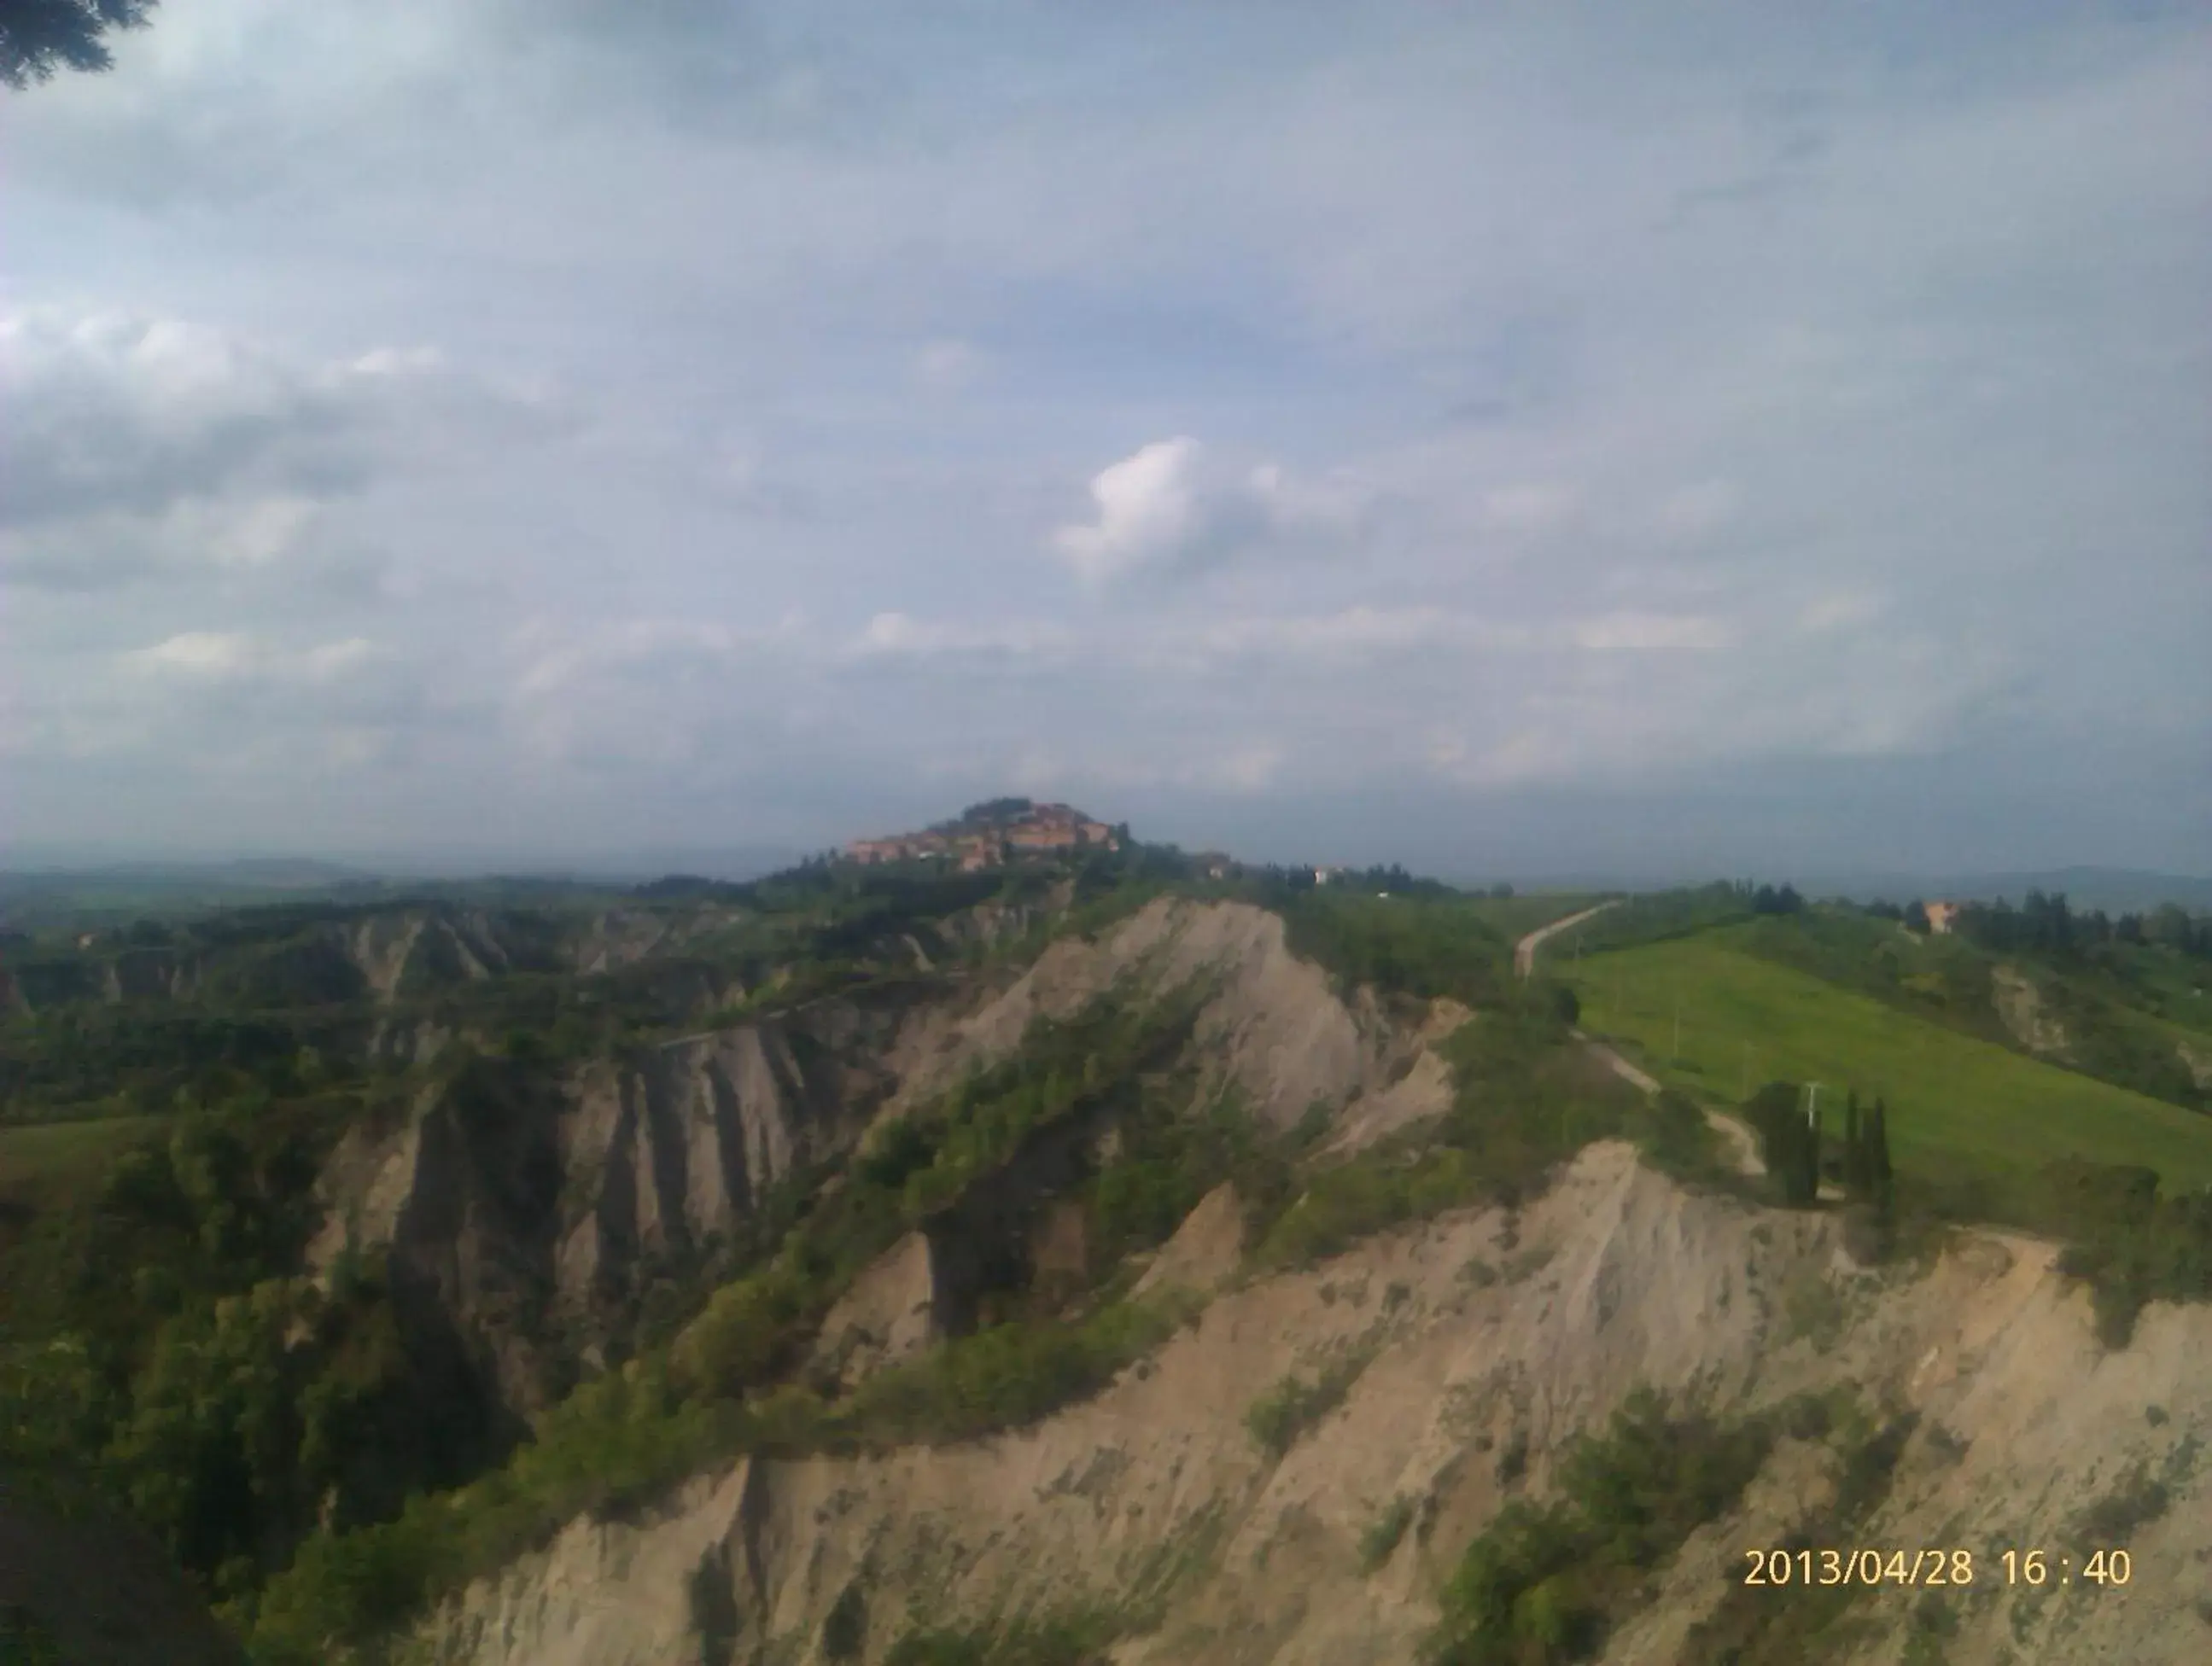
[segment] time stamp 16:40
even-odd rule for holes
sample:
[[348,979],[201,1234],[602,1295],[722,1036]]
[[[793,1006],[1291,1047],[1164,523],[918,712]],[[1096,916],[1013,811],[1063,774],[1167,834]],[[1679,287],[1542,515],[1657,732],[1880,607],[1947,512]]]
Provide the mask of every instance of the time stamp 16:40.
[[1853,1584],[1915,1587],[1968,1586],[1980,1578],[2008,1586],[2070,1585],[2076,1581],[2106,1587],[2127,1586],[2132,1576],[2131,1556],[2124,1548],[2095,1549],[2077,1557],[2039,1549],[2008,1549],[1978,1558],[1970,1549],[1844,1548],[1747,1549],[1744,1584],[1767,1587]]

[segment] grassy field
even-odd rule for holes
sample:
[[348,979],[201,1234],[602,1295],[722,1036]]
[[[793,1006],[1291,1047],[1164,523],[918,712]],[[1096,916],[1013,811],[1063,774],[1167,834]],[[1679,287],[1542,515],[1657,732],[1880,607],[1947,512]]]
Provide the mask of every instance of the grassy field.
[[166,1122],[163,1118],[115,1118],[104,1119],[0,1127],[0,1198],[22,1203],[48,1197],[97,1182],[120,1152]]
[[2002,1218],[2033,1218],[2027,1183],[2046,1160],[2074,1155],[2157,1169],[2167,1191],[2212,1184],[2212,1118],[2038,1062],[1993,1045],[1919,1020],[1801,972],[1735,951],[1707,936],[1554,962],[1554,972],[1573,978],[1583,1003],[1583,1028],[1613,1039],[1656,1076],[1712,1104],[1735,1105],[1747,1087],[1774,1079],[1822,1082],[1825,1103],[1837,1107],[1847,1086],[1888,1100],[1892,1143],[1900,1174],[1940,1185],[1980,1184],[1992,1212]]

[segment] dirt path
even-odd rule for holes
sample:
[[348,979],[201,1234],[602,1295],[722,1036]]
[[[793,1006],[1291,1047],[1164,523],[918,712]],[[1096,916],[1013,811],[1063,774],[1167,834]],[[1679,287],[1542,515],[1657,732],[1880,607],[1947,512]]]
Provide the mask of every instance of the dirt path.
[[1615,905],[1615,901],[1607,901],[1543,926],[1524,936],[1516,945],[1515,960],[1516,974],[1524,978],[1531,975],[1534,970],[1536,950],[1545,940],[1557,933],[1570,928]]
[[[1708,1124],[1729,1147],[1735,1171],[1746,1176],[1761,1176],[1766,1172],[1751,1131],[1736,1119],[1709,1108],[1705,1113]],[[1655,1094],[1661,1090],[1657,1081],[1605,1044],[1591,1039],[1577,1028],[1573,1034],[1599,1059],[1617,1075],[1647,1094]]]

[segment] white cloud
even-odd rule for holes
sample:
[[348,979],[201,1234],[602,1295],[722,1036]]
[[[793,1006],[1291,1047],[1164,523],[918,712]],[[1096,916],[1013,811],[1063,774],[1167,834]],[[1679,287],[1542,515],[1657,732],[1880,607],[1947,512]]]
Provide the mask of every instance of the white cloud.
[[1072,639],[1064,628],[1037,621],[1011,621],[1001,623],[975,624],[921,621],[896,611],[876,614],[843,651],[843,657],[877,660],[900,659],[926,661],[956,656],[983,656],[1024,659],[1066,649]]
[[378,645],[365,638],[355,637],[295,650],[281,647],[247,632],[193,631],[177,633],[144,648],[127,651],[119,657],[125,669],[158,677],[203,682],[236,682],[244,679],[328,685],[342,682],[386,657]]
[[975,343],[955,338],[942,338],[926,342],[914,355],[912,369],[916,379],[927,386],[943,391],[957,391],[972,386],[988,368],[988,358]]
[[296,496],[278,496],[255,500],[238,506],[227,524],[210,540],[210,552],[219,564],[262,567],[280,560],[295,550],[319,512],[319,506],[310,500]]
[[[186,772],[210,757],[276,760],[197,813],[204,830],[346,826],[297,766],[325,757],[394,772],[435,754],[451,772],[383,796],[392,827],[476,827],[524,775],[572,769],[542,827],[739,825],[792,803],[977,788],[1048,754],[1060,790],[1314,800],[1376,820],[1367,786],[1493,785],[1958,752],[1931,823],[1973,803],[1980,760],[2008,746],[2057,791],[2103,769],[2112,733],[2154,736],[2177,775],[2203,758],[2208,245],[2212,179],[2194,161],[2212,92],[2212,29],[2174,8],[2143,22],[1996,19],[2001,7],[1832,9],[1807,33],[1735,6],[1694,33],[1630,20],[1603,55],[1557,9],[1428,9],[1379,29],[1346,10],[1191,8],[1171,25],[1180,76],[1146,74],[1151,27],[1079,37],[1052,8],[960,51],[943,22],[775,3],[701,39],[683,6],[511,5],[490,58],[481,3],[210,0],[124,42],[125,70],[59,84],[9,110],[10,288],[0,317],[10,810],[71,838],[116,822],[184,827]],[[18,773],[40,759],[97,752],[126,769]],[[1065,573],[1124,605],[1079,606]],[[833,622],[779,634],[787,609]]]
[[1571,627],[1569,634],[1575,645],[1590,651],[1706,650],[1727,648],[1735,639],[1729,621],[1708,615],[1675,615],[1620,612],[1583,621]]
[[1142,567],[1170,564],[1186,556],[1207,532],[1195,475],[1201,448],[1193,438],[1182,437],[1151,443],[1096,476],[1089,487],[1096,512],[1092,522],[1061,527],[1054,536],[1054,546],[1085,580],[1096,583],[1111,580]]
[[233,677],[252,669],[258,658],[255,645],[248,635],[234,633],[191,632],[180,633],[153,645],[125,654],[126,665],[157,674],[174,673],[195,677]]
[[1194,438],[1180,436],[1148,444],[1097,473],[1089,486],[1094,512],[1091,521],[1062,526],[1052,536],[1053,547],[1085,582],[1106,584],[1143,571],[1188,570],[1259,545],[1291,545],[1343,539],[1358,532],[1374,498],[1365,485],[1348,476],[1312,480],[1293,476],[1277,463],[1261,463],[1240,472],[1217,463]]
[[299,663],[301,669],[312,680],[323,683],[340,680],[375,661],[380,654],[377,645],[366,639],[356,637],[318,645],[301,655]]

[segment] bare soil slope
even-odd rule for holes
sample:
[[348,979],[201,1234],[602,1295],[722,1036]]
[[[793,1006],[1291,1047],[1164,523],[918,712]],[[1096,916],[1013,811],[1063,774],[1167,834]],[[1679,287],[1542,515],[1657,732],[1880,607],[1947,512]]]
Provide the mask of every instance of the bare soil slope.
[[[1831,1221],[1686,1192],[1610,1143],[1589,1148],[1523,1214],[1476,1210],[1370,1242],[1331,1263],[1235,1287],[1099,1397],[1028,1430],[977,1443],[862,1457],[740,1463],[631,1522],[575,1522],[554,1543],[446,1605],[417,1639],[441,1666],[639,1666],[815,1658],[823,1617],[858,1580],[872,1661],[912,1622],[1150,1603],[1149,1629],[1121,1645],[1117,1658],[1149,1666],[1350,1666],[1413,1660],[1458,1552],[1510,1496],[1545,1491],[1565,1442],[1601,1421],[1639,1384],[1698,1392],[1723,1411],[1771,1405],[1800,1390],[1847,1385],[1921,1415],[1868,1542],[1974,1548],[1981,1578],[1953,1604],[1952,1666],[2013,1661],[2197,1662],[2212,1645],[2201,1597],[2212,1550],[2212,1490],[2194,1455],[2212,1433],[2212,1312],[2152,1306],[2125,1352],[2099,1350],[2084,1297],[2057,1275],[2046,1245],[1970,1233],[1923,1270],[1860,1273],[1842,1256]],[[1733,1518],[1699,1532],[1665,1573],[1655,1603],[1611,1643],[1609,1661],[1683,1661],[1690,1630],[1741,1579],[1744,1551],[1818,1520],[1834,1482],[1824,1450],[1785,1440]],[[2082,1548],[2082,1523],[2139,1463],[2166,1487],[2166,1508],[2130,1528],[2134,1579],[2127,1591],[2005,1590],[1996,1555],[2005,1546]],[[1245,1428],[1250,1404],[1286,1373],[1356,1367],[1347,1394],[1276,1459]],[[1856,1598],[1867,1627],[1852,1661],[1897,1660],[1917,1594],[1887,1588]],[[1411,1526],[1378,1567],[1363,1566],[1361,1536],[1400,1499]]]

